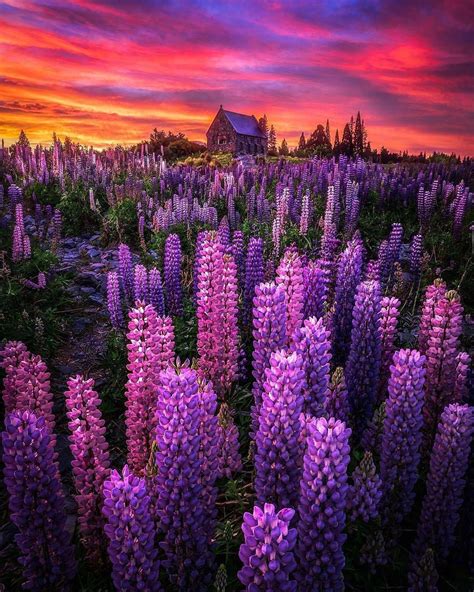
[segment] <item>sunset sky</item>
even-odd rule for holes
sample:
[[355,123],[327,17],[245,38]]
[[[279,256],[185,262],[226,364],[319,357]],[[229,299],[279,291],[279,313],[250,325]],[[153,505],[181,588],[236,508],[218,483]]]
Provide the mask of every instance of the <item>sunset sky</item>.
[[422,1],[414,0],[246,1],[111,0],[105,3],[92,0],[60,1],[0,0],[0,136],[10,145],[23,127],[32,142],[49,142],[53,133],[99,147],[117,143],[130,144],[147,137],[153,128],[185,132],[191,139],[205,140],[205,133],[221,102],[228,109],[260,116],[265,112],[277,130],[278,142],[284,138],[294,146],[302,130],[307,134],[329,117],[332,133],[360,108],[373,147],[384,145],[392,149],[456,151],[462,155],[474,155],[473,46],[474,4],[468,0]]

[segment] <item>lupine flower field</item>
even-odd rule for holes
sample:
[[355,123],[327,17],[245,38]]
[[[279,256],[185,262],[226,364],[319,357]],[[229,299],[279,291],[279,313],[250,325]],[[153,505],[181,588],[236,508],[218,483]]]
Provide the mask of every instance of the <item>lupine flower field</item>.
[[98,151],[56,141],[50,149],[19,144],[0,150],[0,358],[2,390],[0,528],[0,590],[62,591],[297,592],[382,591],[471,591],[474,585],[474,395],[473,181],[471,160],[385,165],[345,157],[232,161],[229,165],[170,163],[143,148]]

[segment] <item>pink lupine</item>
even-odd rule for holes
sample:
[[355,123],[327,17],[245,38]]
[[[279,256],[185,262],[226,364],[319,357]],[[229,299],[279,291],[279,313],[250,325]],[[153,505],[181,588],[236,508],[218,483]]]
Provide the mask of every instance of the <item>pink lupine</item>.
[[3,384],[3,389],[2,393],[5,409],[5,413],[9,413],[15,409],[16,393],[15,376],[21,360],[25,359],[30,355],[25,344],[19,341],[9,341],[4,346],[3,350],[0,351],[0,367],[4,369],[5,373]]
[[296,329],[300,327],[302,323],[304,314],[304,289],[303,268],[301,259],[296,249],[292,247],[288,248],[283,256],[277,269],[276,283],[284,290],[287,309],[287,337],[290,342]]
[[174,332],[172,322],[169,317],[159,317],[152,306],[137,302],[134,308],[129,312],[128,339],[128,380],[126,386],[126,408],[125,417],[128,451],[127,462],[136,474],[144,474],[145,468],[150,455],[154,435],[156,400],[156,385],[160,371],[166,369],[174,360]]
[[[221,392],[227,392],[238,375],[239,361],[238,299],[237,268],[233,256],[229,254],[225,254],[223,258],[222,278],[223,288],[222,301],[223,301],[221,330],[219,338],[222,340],[222,358],[220,361],[220,374],[219,379],[216,383],[216,387]],[[216,324],[214,329],[218,330],[218,325]]]
[[381,315],[379,321],[379,329],[381,344],[381,362],[379,384],[379,400],[384,400],[385,398],[388,379],[390,372],[390,367],[395,349],[394,343],[396,336],[398,318],[400,313],[400,307],[401,303],[398,298],[390,297],[383,297],[381,301]]
[[104,547],[102,504],[102,488],[110,473],[110,466],[108,444],[105,438],[105,424],[100,411],[100,399],[94,388],[94,383],[93,379],[86,380],[80,375],[68,380],[68,389],[65,394],[68,421],[70,446],[73,457],[72,468],[76,493],[76,499],[80,534],[88,558],[93,562],[101,560]]
[[438,302],[446,293],[446,284],[440,279],[436,279],[433,284],[429,286],[426,290],[420,321],[418,336],[418,349],[424,356],[426,353],[428,340],[433,318],[435,314],[435,308]]
[[466,352],[460,352],[456,359],[456,369],[453,401],[458,403],[467,402],[467,400],[469,389],[468,379],[471,362],[471,356]]

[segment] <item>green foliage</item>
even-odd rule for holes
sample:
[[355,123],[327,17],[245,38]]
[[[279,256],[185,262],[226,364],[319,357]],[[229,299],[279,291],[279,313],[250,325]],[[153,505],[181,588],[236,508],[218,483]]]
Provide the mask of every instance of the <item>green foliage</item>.
[[108,242],[123,242],[132,245],[137,245],[138,241],[138,221],[135,201],[130,198],[126,198],[114,206],[109,209],[105,217],[103,226],[104,236]]
[[106,371],[107,379],[106,383],[101,387],[102,408],[101,409],[105,416],[115,416],[123,410],[125,385],[127,380],[127,372],[126,368],[127,358],[126,338],[124,334],[115,330],[111,330],[107,338],[107,345],[105,354],[101,362],[101,368]]
[[70,186],[62,195],[58,207],[61,210],[63,218],[63,230],[65,235],[70,236],[77,236],[100,228],[101,218],[99,214],[91,210],[90,206],[88,193],[80,182]]
[[38,202],[43,205],[51,205],[55,208],[60,203],[62,191],[58,181],[53,180],[46,185],[37,181],[35,181],[28,186],[25,190],[25,197],[28,198],[35,195]]

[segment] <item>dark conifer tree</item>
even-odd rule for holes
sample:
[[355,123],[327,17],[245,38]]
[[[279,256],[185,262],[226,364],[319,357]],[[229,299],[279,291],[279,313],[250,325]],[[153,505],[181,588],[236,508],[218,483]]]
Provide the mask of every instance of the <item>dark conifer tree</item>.
[[348,156],[352,156],[354,152],[353,149],[353,144],[351,131],[350,124],[346,124],[344,128],[343,136],[340,145],[340,153]]
[[340,146],[339,133],[337,128],[336,130],[335,137],[334,141],[333,150],[334,155],[337,156],[340,154]]
[[331,146],[326,135],[326,132],[322,124],[318,124],[316,128],[311,135],[306,145],[308,152],[312,154],[327,155],[331,152]]
[[271,155],[276,156],[277,154],[277,146],[276,133],[273,125],[271,125],[268,137],[268,153]]
[[264,114],[258,121],[258,123],[260,130],[264,133],[267,140],[267,150],[268,148],[268,137],[269,133],[268,126],[268,120],[266,114]]
[[325,132],[326,134],[327,139],[329,144],[330,147],[331,145],[331,141],[330,130],[329,119],[327,119]]
[[304,132],[302,132],[300,137],[298,145],[298,149],[297,149],[299,153],[304,154],[304,153],[306,149],[306,141],[305,137]]
[[288,145],[286,141],[286,139],[283,139],[279,150],[279,154],[282,156],[288,156],[289,154],[289,150]]
[[359,156],[363,155],[364,147],[363,129],[361,120],[360,111],[358,111],[356,119],[355,128],[353,139],[354,149],[354,154]]

